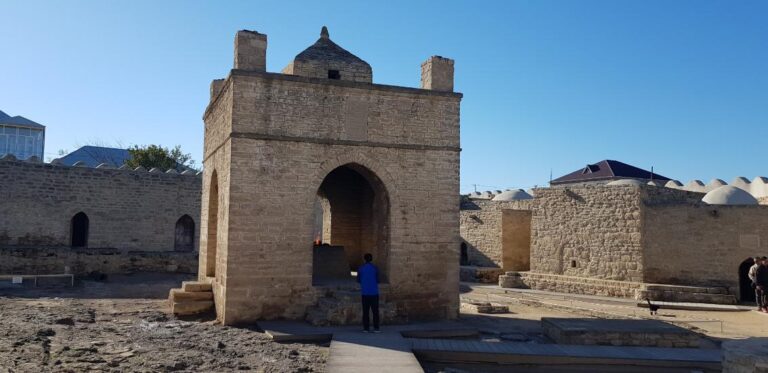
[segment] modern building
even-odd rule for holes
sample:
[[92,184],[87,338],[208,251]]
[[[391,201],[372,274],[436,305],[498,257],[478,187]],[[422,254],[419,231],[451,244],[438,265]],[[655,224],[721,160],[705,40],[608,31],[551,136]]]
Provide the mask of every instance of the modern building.
[[10,116],[2,111],[0,111],[0,157],[10,154],[16,158],[22,160],[26,160],[32,157],[37,157],[38,160],[42,160],[44,152],[45,126],[21,116]]

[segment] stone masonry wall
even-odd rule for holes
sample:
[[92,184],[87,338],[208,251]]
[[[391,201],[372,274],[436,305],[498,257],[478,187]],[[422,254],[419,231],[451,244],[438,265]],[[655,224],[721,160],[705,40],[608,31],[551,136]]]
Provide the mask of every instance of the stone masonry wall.
[[175,226],[178,219],[186,214],[194,220],[196,232],[199,225],[201,180],[196,176],[98,168],[75,167],[5,160],[0,160],[0,247],[69,247],[71,238],[71,218],[79,212],[84,212],[89,219],[88,248],[108,248],[144,251],[174,251]]
[[711,206],[701,203],[682,205],[652,205],[644,208],[643,231],[643,244],[645,248],[644,275],[646,282],[699,286],[724,286],[730,288],[733,294],[738,294],[739,266],[745,260],[751,257],[768,254],[768,206]]
[[641,190],[632,186],[578,186],[576,187],[542,188],[535,190],[536,202],[532,218],[531,271],[534,272],[627,281],[643,281],[643,258],[641,242]]
[[[312,286],[313,208],[319,186],[328,173],[340,166],[352,163],[363,167],[380,179],[388,196],[390,215],[388,221],[389,243],[389,294],[386,300],[402,314],[412,318],[455,318],[458,313],[459,210],[455,200],[458,194],[459,94],[266,73],[244,72],[233,70],[224,88],[206,114],[206,174],[215,167],[218,175],[228,175],[226,193],[220,179],[220,197],[229,201],[225,208],[220,205],[218,253],[216,283],[226,303],[222,308],[217,294],[217,312],[224,323],[229,324],[267,318],[303,318],[306,309],[317,301],[318,293]],[[225,97],[227,88],[232,90],[232,134],[220,144],[212,143],[208,136],[227,114]]]
[[502,230],[503,210],[530,210],[535,200],[505,201],[497,201],[463,198],[460,207],[460,232],[463,242],[467,244],[469,265],[488,267],[503,267],[502,246]]
[[67,248],[0,248],[0,274],[7,275],[21,275],[62,274],[67,273],[82,276],[96,272],[104,274],[113,274],[143,272],[157,272],[196,273],[198,264],[198,256],[196,252],[151,251],[135,251],[115,249]]

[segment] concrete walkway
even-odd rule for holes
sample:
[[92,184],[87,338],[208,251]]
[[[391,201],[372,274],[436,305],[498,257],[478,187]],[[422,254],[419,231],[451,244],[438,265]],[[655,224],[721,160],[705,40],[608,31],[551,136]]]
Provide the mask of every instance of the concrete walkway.
[[371,333],[363,333],[359,331],[347,331],[334,333],[330,348],[330,354],[327,368],[327,372],[342,373],[376,372],[385,373],[419,373],[423,371],[418,361],[411,351],[411,345],[410,341],[402,337],[399,331],[390,330],[379,334]]

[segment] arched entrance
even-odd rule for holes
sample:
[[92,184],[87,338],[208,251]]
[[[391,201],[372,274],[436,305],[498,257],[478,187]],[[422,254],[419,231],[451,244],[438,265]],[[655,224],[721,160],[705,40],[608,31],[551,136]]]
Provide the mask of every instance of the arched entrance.
[[217,247],[218,215],[219,194],[218,187],[218,179],[215,169],[212,173],[209,190],[208,209],[207,232],[206,259],[206,276],[211,277],[215,277],[216,273]]
[[753,258],[749,258],[742,262],[738,269],[739,281],[740,296],[739,298],[741,302],[755,302],[755,292],[752,287],[752,283],[748,276],[749,269],[754,263]]
[[89,225],[89,219],[84,212],[79,212],[73,216],[71,220],[71,247],[87,247],[88,243]]
[[194,221],[190,216],[185,214],[176,221],[175,230],[174,251],[192,251],[194,248],[194,237],[195,225]]
[[358,164],[350,163],[332,170],[324,179],[317,192],[317,200],[315,204],[315,229],[313,233],[314,248],[313,257],[313,284],[318,285],[342,281],[352,281],[350,271],[355,271],[363,262],[363,255],[370,252],[374,258],[374,264],[380,268],[380,282],[388,282],[389,228],[389,197],[383,182],[370,170]]

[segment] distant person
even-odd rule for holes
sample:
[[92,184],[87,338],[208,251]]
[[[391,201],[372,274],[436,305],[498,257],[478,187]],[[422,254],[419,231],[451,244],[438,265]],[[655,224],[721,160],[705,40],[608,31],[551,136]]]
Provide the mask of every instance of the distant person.
[[373,333],[379,333],[379,291],[378,287],[379,279],[379,273],[378,268],[372,263],[373,257],[369,252],[364,255],[365,262],[358,270],[357,275],[357,279],[360,284],[361,292],[363,314],[362,318],[363,324],[363,332],[367,333],[370,332],[369,326],[369,312],[373,313]]
[[756,272],[756,295],[758,304],[760,304],[759,311],[762,312],[768,312],[766,301],[766,291],[768,291],[768,260],[761,258],[761,264],[758,268]]
[[756,303],[759,311],[765,308],[765,306],[762,302],[761,298],[758,295],[757,285],[756,281],[757,269],[761,266],[762,262],[762,257],[754,257],[754,263],[749,269],[748,273],[748,277],[751,281],[751,285],[755,293]]

